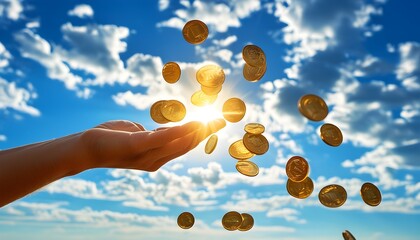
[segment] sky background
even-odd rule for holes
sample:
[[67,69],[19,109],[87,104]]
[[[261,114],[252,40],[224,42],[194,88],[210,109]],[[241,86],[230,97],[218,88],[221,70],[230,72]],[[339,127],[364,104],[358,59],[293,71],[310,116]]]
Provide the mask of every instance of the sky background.
[[[80,132],[110,120],[123,119],[142,123],[148,130],[160,127],[149,117],[149,108],[156,100],[177,99],[187,106],[186,121],[207,119],[218,116],[224,101],[232,97],[242,98],[247,105],[247,113],[242,121],[229,125],[218,133],[219,143],[213,154],[204,154],[204,143],[186,155],[174,160],[154,173],[116,169],[96,169],[63,179],[0,209],[0,239],[214,239],[225,237],[240,239],[341,239],[341,232],[346,229],[351,231],[357,239],[419,239],[420,205],[420,63],[419,1],[407,0],[282,0],[276,1],[242,0],[222,1],[188,0],[62,1],[0,0],[0,150]],[[244,124],[257,121],[266,126],[265,136],[270,140],[270,151],[252,160],[260,166],[260,174],[254,178],[245,177],[235,171],[235,160],[228,155],[228,146],[242,137]],[[227,75],[225,83],[212,111],[203,111],[191,104],[189,98],[200,87],[195,78],[195,71],[207,63],[216,63],[223,67]],[[287,179],[284,168],[287,161],[292,155],[300,155],[309,161],[315,189],[309,199],[299,200],[288,195],[285,186]],[[256,83],[247,82],[242,75],[242,48],[248,44],[258,45],[266,52],[268,70],[262,80]],[[324,98],[331,112],[323,122],[310,122],[298,113],[297,101],[303,94],[316,94]],[[231,210],[250,213],[255,218],[255,227],[248,232],[227,232],[221,225],[222,215]],[[333,183],[342,185],[348,192],[347,202],[341,208],[329,209],[319,203],[317,196],[320,188]],[[200,19],[209,26],[210,36],[203,44],[196,46],[187,43],[182,37],[181,28],[190,19]],[[345,142],[338,148],[328,146],[320,140],[319,129],[324,121],[341,127]],[[358,192],[364,182],[373,182],[381,189],[383,200],[378,207],[366,206]],[[169,61],[177,61],[183,70],[180,82],[171,85],[164,82],[161,73],[162,65]],[[195,214],[196,223],[191,230],[181,230],[176,223],[176,218],[183,210]]]

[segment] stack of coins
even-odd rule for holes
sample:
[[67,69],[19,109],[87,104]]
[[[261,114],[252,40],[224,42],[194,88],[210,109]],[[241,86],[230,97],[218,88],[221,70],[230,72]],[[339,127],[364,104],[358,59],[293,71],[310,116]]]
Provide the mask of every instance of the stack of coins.
[[192,104],[199,106],[203,106],[213,104],[217,98],[218,95],[222,88],[222,86],[225,80],[225,74],[222,68],[217,65],[210,64],[202,67],[196,72],[196,79],[201,86],[201,90],[196,91],[192,96],[191,99]]
[[288,193],[292,196],[299,199],[304,199],[310,196],[314,190],[314,186],[313,182],[309,176],[308,178],[309,172],[309,165],[307,161],[303,157],[297,156],[292,156],[288,161],[286,165],[286,175],[288,176],[288,180],[286,186]]
[[243,70],[243,75],[245,79],[251,82],[256,82],[260,80],[264,75],[266,71],[267,66],[266,65],[266,58],[265,54],[261,48],[257,46],[253,45],[248,45],[243,48],[242,52],[242,56],[245,62],[245,64]]
[[246,231],[250,230],[253,226],[254,224],[254,220],[252,216],[250,214],[244,213],[241,214],[235,211],[232,211],[225,214],[222,219],[222,225],[226,230],[231,231],[239,230],[240,231]]
[[162,124],[163,124],[171,122],[178,122],[184,119],[184,118],[186,114],[186,109],[184,105],[180,102],[176,100],[161,100],[156,102],[151,106],[150,113],[151,118],[157,123]]

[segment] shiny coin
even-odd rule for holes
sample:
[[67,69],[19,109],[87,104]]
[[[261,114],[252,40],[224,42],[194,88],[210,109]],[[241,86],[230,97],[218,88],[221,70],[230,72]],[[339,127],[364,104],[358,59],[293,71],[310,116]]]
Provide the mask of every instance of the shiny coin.
[[261,134],[265,131],[265,127],[261,124],[257,123],[249,123],[245,125],[244,129],[247,133],[254,134]]
[[364,202],[369,205],[372,206],[378,206],[381,202],[382,199],[380,190],[373,184],[368,182],[366,183],[364,183],[361,188],[360,193]]
[[199,107],[208,105],[212,104],[216,101],[217,97],[217,95],[207,95],[203,92],[200,90],[196,92],[191,96],[191,103],[196,106],[200,106]]
[[295,182],[300,182],[302,181],[308,176],[309,172],[309,165],[307,161],[303,158],[299,156],[292,156],[288,161],[286,165],[286,173],[289,179]]
[[228,121],[233,123],[238,122],[243,118],[246,112],[246,106],[244,102],[241,99],[237,98],[229,98],[223,105],[223,110],[222,110],[224,118]]
[[236,163],[236,168],[238,172],[246,176],[253,177],[257,176],[259,172],[259,167],[254,163],[250,161],[243,161],[241,160]]
[[295,182],[288,179],[286,186],[286,188],[289,194],[294,197],[300,199],[304,199],[310,196],[314,189],[313,181],[312,181],[310,177],[306,177],[302,182]]
[[185,117],[186,113],[186,109],[184,105],[180,102],[176,100],[169,100],[164,103],[161,109],[161,112],[164,117],[169,120],[173,122],[178,122],[182,120]]
[[264,53],[262,49],[257,46],[253,45],[248,45],[244,47],[242,51],[242,56],[245,62],[250,65],[254,67],[258,67],[262,66],[266,64],[266,58]]
[[238,228],[239,231],[248,231],[253,227],[254,223],[254,219],[251,215],[246,213],[242,213],[242,218],[243,220],[241,224]]
[[342,232],[342,237],[343,235],[344,240],[356,240],[356,238],[347,230],[346,230]]
[[222,219],[222,224],[225,229],[231,231],[237,230],[238,228],[242,223],[243,219],[241,214],[235,211],[232,211],[225,214]]
[[343,136],[340,129],[336,126],[332,124],[327,123],[322,125],[320,131],[321,139],[327,144],[331,146],[337,147],[337,146],[341,145],[341,144],[343,140]]
[[195,44],[200,44],[206,40],[208,36],[209,33],[208,28],[206,24],[199,20],[191,20],[185,24],[182,31],[184,38],[188,43]]
[[269,144],[268,141],[263,135],[259,134],[254,134],[246,133],[243,138],[243,142],[246,148],[251,152],[257,155],[261,155],[267,152],[269,148]]
[[150,115],[151,117],[156,123],[163,124],[170,122],[170,121],[163,116],[161,112],[161,109],[164,103],[165,105],[166,101],[164,100],[160,100],[162,101],[158,101],[153,104],[150,109]]
[[183,212],[178,216],[177,223],[179,227],[183,229],[187,229],[191,228],[194,224],[195,220],[194,217],[191,213],[187,212]]
[[223,70],[220,66],[211,64],[201,67],[196,73],[196,78],[199,83],[203,86],[214,88],[221,86],[224,83],[225,79],[225,74]]
[[218,140],[218,139],[217,135],[213,134],[214,135],[211,135],[207,142],[205,146],[205,153],[207,154],[211,154],[214,150],[216,147]]
[[163,67],[162,71],[162,75],[165,81],[172,84],[177,82],[179,79],[181,75],[181,70],[178,64],[174,62],[167,62]]
[[222,85],[215,87],[207,87],[202,85],[201,87],[201,91],[205,93],[207,95],[217,95],[222,89]]
[[298,103],[298,108],[302,115],[309,119],[309,120],[316,121],[320,121],[324,119],[328,114],[328,108],[324,100],[320,97],[312,94],[308,94],[301,97]]
[[246,80],[252,82],[256,82],[260,80],[264,75],[266,71],[266,66],[265,64],[261,66],[255,67],[252,66],[246,63],[245,64],[243,70],[243,75]]
[[347,193],[345,189],[341,186],[339,185],[334,184],[323,187],[322,189],[321,189],[318,195],[319,200],[324,206],[332,208],[336,208],[341,206],[346,202],[347,198]]
[[245,160],[253,157],[256,154],[251,153],[245,146],[243,143],[243,140],[239,140],[230,145],[229,150],[229,154],[234,158],[240,160]]

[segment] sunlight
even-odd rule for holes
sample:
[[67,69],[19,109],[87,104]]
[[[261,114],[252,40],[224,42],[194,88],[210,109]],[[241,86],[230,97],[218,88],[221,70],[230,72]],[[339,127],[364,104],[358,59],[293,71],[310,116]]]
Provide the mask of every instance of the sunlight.
[[191,110],[189,111],[187,116],[186,119],[188,121],[200,121],[204,123],[207,123],[212,120],[219,118],[223,118],[222,112],[221,111],[221,107],[219,107],[214,104],[212,105],[201,107],[195,107]]

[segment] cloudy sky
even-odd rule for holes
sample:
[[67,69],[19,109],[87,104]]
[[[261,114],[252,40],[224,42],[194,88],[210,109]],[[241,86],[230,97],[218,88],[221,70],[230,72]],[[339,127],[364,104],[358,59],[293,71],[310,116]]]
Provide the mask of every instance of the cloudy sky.
[[[230,97],[240,97],[246,102],[248,111],[243,121],[229,125],[218,133],[219,143],[213,155],[205,155],[202,143],[192,152],[171,162],[156,172],[150,173],[117,169],[95,169],[56,182],[26,197],[0,209],[0,239],[7,239],[215,239],[219,237],[233,237],[237,239],[340,239],[342,230],[348,229],[359,239],[418,239],[420,214],[420,62],[419,2],[407,0],[277,0],[186,0],[66,1],[0,0],[0,150],[83,131],[108,120],[123,119],[139,122],[149,129],[160,127],[149,117],[149,108],[156,100],[177,98],[187,106],[187,120],[205,120],[220,114],[221,104]],[[254,178],[246,178],[235,171],[235,161],[227,152],[229,145],[242,137],[244,125],[249,122],[259,122],[266,126],[265,136],[270,140],[270,152],[252,159],[260,166],[260,174]],[[331,112],[324,121],[341,127],[345,142],[338,148],[329,147],[321,141],[318,133],[322,123],[311,122],[299,115],[296,100],[308,93],[317,94],[326,100]],[[189,103],[189,97],[200,87],[195,78],[195,71],[206,63],[216,63],[223,67],[228,77],[213,108],[205,111]],[[289,196],[285,188],[285,163],[293,155],[303,156],[309,161],[315,189],[311,197],[302,201]],[[267,73],[259,83],[248,83],[242,76],[242,48],[248,44],[256,44],[265,51],[267,58]],[[339,209],[328,209],[319,203],[317,195],[321,187],[332,183],[341,184],[347,191],[349,200]],[[255,225],[250,232],[226,232],[221,225],[222,214],[233,210],[254,215]],[[190,19],[200,19],[209,26],[210,37],[200,46],[189,45],[182,37],[181,28]],[[365,205],[358,193],[363,182],[373,182],[381,189],[383,198],[381,205],[375,208]],[[182,70],[181,81],[172,85],[165,83],[161,76],[162,65],[169,61],[178,61]],[[182,211],[191,211],[196,217],[196,225],[191,230],[181,230],[176,224],[176,218]]]

